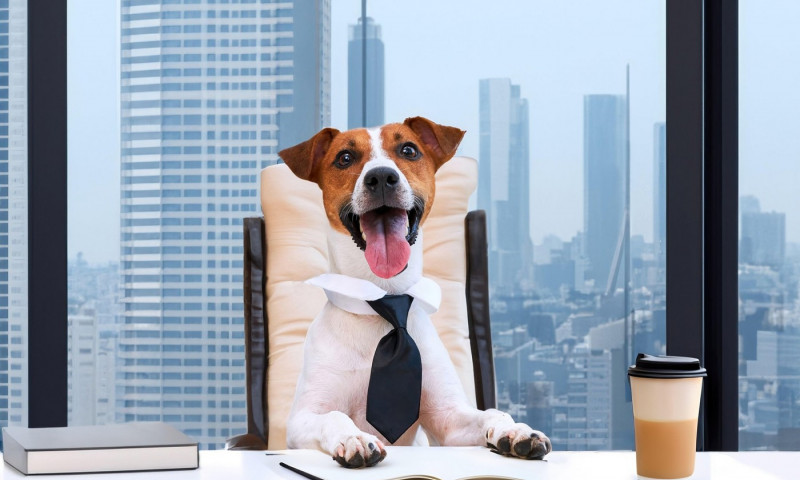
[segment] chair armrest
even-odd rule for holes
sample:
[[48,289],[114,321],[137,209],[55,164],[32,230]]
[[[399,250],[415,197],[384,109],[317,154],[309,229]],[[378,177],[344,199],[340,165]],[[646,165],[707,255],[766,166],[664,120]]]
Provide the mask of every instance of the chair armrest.
[[239,435],[227,439],[226,444],[226,450],[267,450],[267,446],[263,439],[254,434],[247,433]]
[[485,210],[468,211],[465,221],[467,260],[467,272],[466,289],[469,332],[472,353],[477,407],[482,410],[496,407],[496,398],[492,344],[490,325],[490,304],[488,282],[488,246]]
[[243,220],[244,236],[244,249],[243,296],[245,324],[244,338],[245,342],[247,406],[247,432],[265,444],[268,437],[268,415],[266,375],[268,353],[268,321],[266,307],[266,275],[265,225],[263,217],[248,217]]

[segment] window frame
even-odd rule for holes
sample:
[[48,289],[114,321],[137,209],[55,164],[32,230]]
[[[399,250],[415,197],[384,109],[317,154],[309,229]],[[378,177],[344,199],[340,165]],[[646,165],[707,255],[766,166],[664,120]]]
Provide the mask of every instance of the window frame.
[[67,0],[28,0],[28,298],[28,427],[51,427],[67,425],[67,360],[68,356],[67,287],[67,44],[66,30],[67,18]]
[[[737,240],[738,218],[738,0],[666,0],[667,146],[667,353],[699,357],[710,372],[705,382],[698,441],[700,450],[738,450],[738,315]],[[29,427],[66,426],[67,422],[67,112],[66,89],[67,67],[66,30],[67,0],[28,0],[28,93],[29,325],[37,326],[28,333],[29,383]]]
[[709,373],[705,380],[698,430],[698,450],[719,451],[738,451],[738,106],[738,0],[667,0],[667,326],[667,354],[698,357]]

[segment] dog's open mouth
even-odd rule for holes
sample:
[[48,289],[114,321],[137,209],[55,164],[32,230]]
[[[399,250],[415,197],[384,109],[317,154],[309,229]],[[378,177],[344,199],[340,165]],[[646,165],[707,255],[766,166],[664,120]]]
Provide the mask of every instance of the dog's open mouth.
[[418,197],[414,197],[414,208],[407,210],[385,206],[366,212],[359,216],[353,212],[350,203],[340,210],[340,219],[351,235],[357,246],[365,252],[366,259],[373,273],[382,278],[390,278],[402,272],[407,266],[410,255],[410,246],[415,243],[418,233],[419,225],[424,208],[424,201]]

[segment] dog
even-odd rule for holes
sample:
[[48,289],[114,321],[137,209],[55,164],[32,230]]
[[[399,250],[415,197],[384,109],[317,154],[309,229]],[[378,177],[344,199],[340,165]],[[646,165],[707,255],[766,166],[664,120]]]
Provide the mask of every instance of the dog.
[[[422,117],[413,117],[399,123],[342,132],[332,128],[325,128],[308,140],[278,154],[297,177],[319,185],[329,226],[328,240],[331,271],[338,275],[316,284],[326,287],[329,300],[309,328],[304,347],[304,362],[287,424],[287,445],[291,448],[309,448],[321,450],[345,467],[355,468],[374,465],[385,459],[387,439],[367,419],[367,391],[377,342],[393,328],[372,310],[344,309],[335,300],[340,284],[352,281],[391,294],[401,294],[418,284],[435,298],[439,286],[422,283],[422,228],[435,198],[434,176],[439,167],[453,157],[465,132],[457,128],[440,125]],[[423,369],[418,420],[392,443],[398,446],[429,442],[441,445],[482,445],[504,455],[539,460],[552,450],[547,436],[495,409],[482,411],[470,406],[450,358],[428,315],[437,299],[423,301],[419,295],[409,309],[407,330],[419,349]]]

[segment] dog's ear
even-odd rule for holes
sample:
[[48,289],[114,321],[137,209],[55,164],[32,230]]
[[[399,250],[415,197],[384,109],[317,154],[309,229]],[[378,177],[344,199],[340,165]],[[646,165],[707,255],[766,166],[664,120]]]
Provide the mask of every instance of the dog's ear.
[[311,181],[316,183],[319,164],[331,145],[332,139],[341,132],[332,128],[325,128],[316,134],[310,139],[292,147],[283,150],[277,153],[295,175],[302,179]]
[[420,139],[435,155],[435,164],[437,170],[443,164],[455,155],[457,148],[466,132],[460,129],[448,126],[440,125],[423,117],[414,117],[412,118],[407,118],[404,122]]

